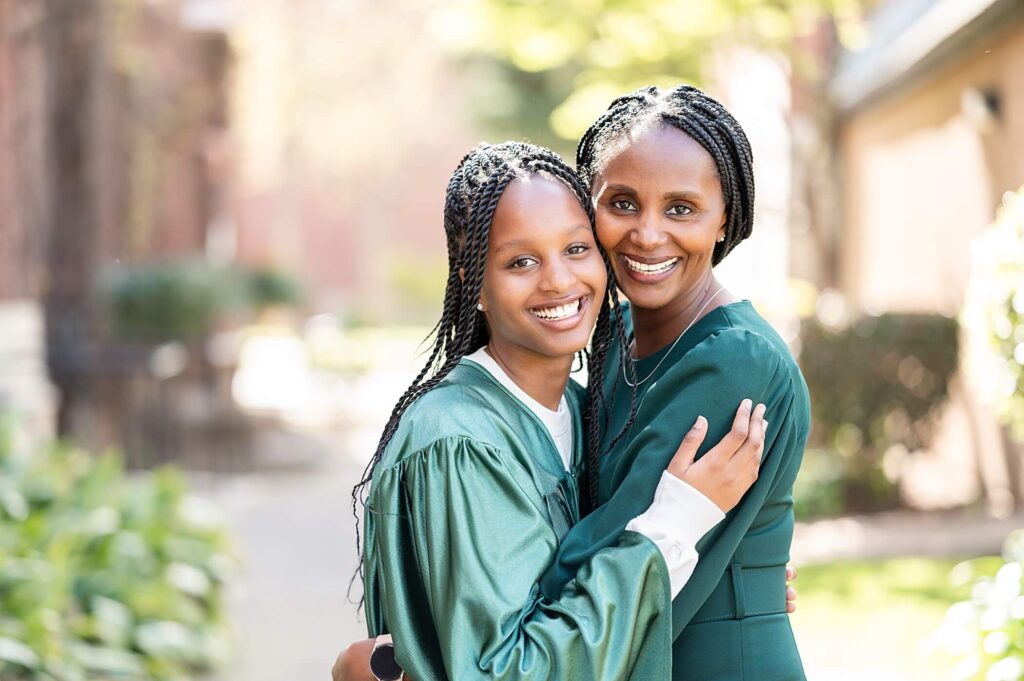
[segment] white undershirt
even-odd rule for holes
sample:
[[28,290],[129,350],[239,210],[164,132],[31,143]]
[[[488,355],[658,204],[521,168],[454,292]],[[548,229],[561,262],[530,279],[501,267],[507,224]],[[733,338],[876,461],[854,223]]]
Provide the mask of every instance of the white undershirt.
[[562,460],[564,469],[568,471],[571,467],[573,443],[572,413],[568,405],[566,397],[562,395],[557,410],[551,410],[534,399],[518,386],[483,347],[466,357],[484,368],[518,399],[530,409],[546,427]]
[[[695,547],[698,540],[726,516],[713,502],[695,488],[666,471],[661,476],[651,505],[646,511],[629,522],[624,529],[644,535],[657,546],[665,560],[669,573],[673,599],[680,592],[692,574],[699,557]],[[548,430],[562,459],[565,470],[570,470],[572,446],[572,413],[563,394],[557,410],[550,410],[535,400],[519,387],[504,370],[484,349],[480,349],[466,357],[483,368],[533,412]]]

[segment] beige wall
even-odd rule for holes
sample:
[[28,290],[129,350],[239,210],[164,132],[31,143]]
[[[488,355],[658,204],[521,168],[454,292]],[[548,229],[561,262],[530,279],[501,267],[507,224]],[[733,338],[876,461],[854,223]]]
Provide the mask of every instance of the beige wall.
[[[1024,184],[1024,36],[1024,22],[1018,22],[990,40],[979,41],[923,78],[850,115],[841,127],[839,142],[844,227],[840,239],[841,285],[852,299],[870,310],[957,312],[970,266],[970,241],[992,221],[1002,193]],[[964,91],[972,88],[996,91],[1001,99],[999,118],[987,127],[964,112]]]

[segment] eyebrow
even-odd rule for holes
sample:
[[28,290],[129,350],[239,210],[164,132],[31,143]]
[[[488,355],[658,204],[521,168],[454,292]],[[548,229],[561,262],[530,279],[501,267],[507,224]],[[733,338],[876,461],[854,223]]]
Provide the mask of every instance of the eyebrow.
[[[496,255],[504,251],[520,248],[529,245],[531,241],[524,239],[518,239],[516,240],[506,241],[496,248],[493,252]],[[571,235],[582,230],[589,232],[591,231],[589,225],[578,224],[566,230],[566,235]]]
[[[703,198],[703,194],[698,191],[674,191],[665,193],[662,197],[666,200],[693,200]],[[601,193],[624,193],[636,196],[638,192],[633,188],[627,185],[617,184],[608,184]]]

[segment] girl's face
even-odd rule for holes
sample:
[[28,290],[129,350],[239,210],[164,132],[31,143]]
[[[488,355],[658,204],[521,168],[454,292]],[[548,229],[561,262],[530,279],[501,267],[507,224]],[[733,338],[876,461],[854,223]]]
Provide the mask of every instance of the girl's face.
[[636,308],[659,309],[683,299],[705,281],[710,272],[712,256],[717,239],[723,235],[726,218],[721,185],[713,158],[699,143],[672,126],[654,124],[610,159],[593,182],[598,237],[610,257],[619,287]]
[[534,175],[513,181],[501,195],[490,230],[481,296],[492,344],[507,354],[514,352],[552,357],[571,356],[585,346],[594,327],[607,286],[607,274],[586,213],[573,193],[561,182]]

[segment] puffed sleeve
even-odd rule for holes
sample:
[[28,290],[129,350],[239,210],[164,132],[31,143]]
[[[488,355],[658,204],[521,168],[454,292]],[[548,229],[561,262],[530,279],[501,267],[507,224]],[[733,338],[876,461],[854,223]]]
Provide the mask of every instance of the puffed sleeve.
[[371,635],[387,630],[394,636],[398,660],[408,674],[417,679],[558,679],[566,681],[671,678],[671,625],[669,576],[657,546],[638,533],[623,531],[601,551],[595,552],[553,596],[542,596],[538,581],[553,559],[558,540],[545,514],[543,503],[521,461],[491,446],[457,436],[439,440],[382,471],[370,496],[367,513],[373,514],[372,561],[375,570],[373,591],[380,599],[379,616],[371,616]]
[[650,388],[638,412],[635,427],[622,454],[609,461],[600,474],[620,482],[605,503],[573,527],[560,546],[557,558],[542,580],[544,593],[557,592],[576,568],[594,552],[611,543],[628,521],[650,504],[659,479],[686,432],[699,414],[709,419],[709,430],[697,458],[720,441],[730,428],[737,407],[745,397],[765,404],[769,425],[759,477],[740,503],[698,543],[699,560],[694,572],[673,603],[673,636],[677,636],[712,593],[738,551],[758,554],[755,560],[786,563],[791,535],[783,536],[776,531],[764,533],[771,545],[758,547],[760,530],[792,524],[791,490],[802,456],[809,423],[804,386],[795,384],[791,366],[777,348],[762,336],[749,330],[730,328],[718,332],[690,350]]

